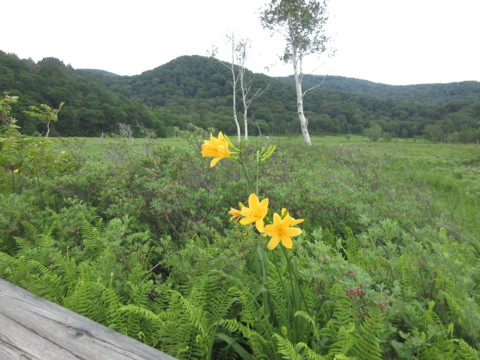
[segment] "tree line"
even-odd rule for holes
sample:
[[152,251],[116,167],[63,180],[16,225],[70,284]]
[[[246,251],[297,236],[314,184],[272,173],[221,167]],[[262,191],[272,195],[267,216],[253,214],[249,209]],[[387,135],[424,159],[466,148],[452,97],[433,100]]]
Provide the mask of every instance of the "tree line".
[[127,97],[109,90],[97,83],[84,78],[81,71],[75,70],[56,58],[46,58],[36,63],[32,59],[22,60],[15,55],[0,51],[0,92],[19,97],[18,101],[12,108],[12,114],[16,119],[24,134],[44,133],[48,131],[44,121],[30,112],[31,108],[44,105],[54,109],[65,103],[58,117],[58,121],[51,125],[51,136],[99,136],[103,133],[113,132],[117,130],[117,123],[126,123],[134,127],[138,124],[155,130],[160,136],[165,135],[164,126],[158,116],[148,107]]
[[[0,52],[0,91],[20,98],[11,111],[25,134],[42,133],[46,131],[45,124],[24,112],[31,106],[42,104],[57,108],[61,102],[65,103],[59,116],[59,121],[52,125],[51,136],[98,136],[102,133],[117,132],[119,123],[129,124],[136,130],[137,124],[153,130],[159,136],[172,136],[177,128],[184,129],[191,123],[206,129],[212,127],[230,134],[237,133],[232,116],[232,90],[229,82],[229,69],[216,59],[202,56],[182,56],[164,65],[135,76],[116,76],[95,71],[76,70],[57,59],[48,58],[36,63],[31,60],[23,60],[14,55]],[[320,88],[310,91],[304,102],[305,114],[309,121],[309,130],[312,135],[337,134],[361,134],[373,128],[380,128],[385,137],[423,137],[435,141],[476,142],[480,137],[480,102],[469,102],[456,96],[454,101],[439,104],[399,101]],[[255,74],[247,70],[246,74],[252,81],[252,89],[269,89],[250,106],[249,124],[251,135],[281,135],[300,134],[297,112],[294,85],[283,79],[272,78],[262,74]],[[419,91],[433,92],[425,84]],[[241,117],[242,110],[239,105],[238,111]],[[237,103],[242,104],[239,96]]]

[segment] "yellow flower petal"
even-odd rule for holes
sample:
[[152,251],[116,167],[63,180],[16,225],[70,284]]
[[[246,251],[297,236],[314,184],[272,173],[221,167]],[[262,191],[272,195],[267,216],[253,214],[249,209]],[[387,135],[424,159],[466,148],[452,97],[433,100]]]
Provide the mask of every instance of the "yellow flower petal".
[[296,225],[300,223],[304,222],[304,219],[295,219],[291,218],[290,225]]
[[232,215],[230,219],[230,221],[233,221],[238,222],[240,218],[241,215],[240,210],[234,209],[235,208],[230,208],[229,214]]
[[284,236],[281,240],[282,244],[285,248],[290,249],[293,247],[293,242],[291,237],[289,236],[285,237]]
[[261,220],[259,220],[255,222],[255,225],[257,229],[259,232],[263,232],[264,230],[264,223],[263,219]]
[[212,167],[216,165],[222,158],[218,157],[214,158],[213,158],[210,163],[210,167]]
[[263,232],[272,238],[267,246],[268,249],[274,249],[280,241],[284,247],[290,250],[293,246],[292,236],[297,236],[301,234],[302,230],[298,228],[291,227],[292,223],[296,221],[287,214],[283,219],[277,212],[273,216],[273,224],[266,225]]
[[272,237],[267,246],[268,251],[269,250],[272,250],[279,244],[280,240],[279,238],[273,237]]
[[302,232],[302,230],[298,228],[290,227],[291,228],[287,228],[285,232],[286,236],[290,237],[293,236],[297,236],[301,234]]
[[240,220],[240,224],[245,225],[247,225],[253,222],[255,222],[255,219],[249,218],[243,218]]
[[202,146],[202,150],[201,152],[202,156],[207,157],[213,157],[213,158],[210,164],[210,168],[216,165],[218,161],[224,158],[231,158],[231,153],[228,147],[228,141],[224,137],[222,132],[219,132],[218,138],[216,138],[210,133],[210,140],[205,140]]
[[260,202],[256,194],[252,193],[249,197],[248,202],[249,207],[243,206],[239,212],[242,217],[239,224],[246,225],[250,224],[254,222],[256,227],[259,232],[263,232],[264,226],[264,219],[268,212],[268,206],[269,202],[268,198],[264,199]]

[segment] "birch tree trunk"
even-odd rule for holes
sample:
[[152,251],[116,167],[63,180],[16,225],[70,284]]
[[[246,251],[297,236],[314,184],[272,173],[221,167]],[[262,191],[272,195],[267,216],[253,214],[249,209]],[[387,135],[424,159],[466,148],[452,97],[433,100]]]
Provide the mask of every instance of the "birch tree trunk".
[[293,62],[295,81],[297,101],[297,110],[300,122],[301,130],[302,134],[307,145],[311,146],[312,145],[310,137],[308,130],[308,120],[304,113],[303,100],[304,94],[302,88],[302,84],[303,76],[301,66],[302,68],[302,59],[298,57],[297,58],[296,49],[293,49]]
[[252,102],[259,98],[264,92],[268,90],[270,85],[269,83],[265,89],[257,88],[254,94],[251,94],[252,87],[253,77],[247,80],[246,81],[245,76],[246,70],[244,66],[244,61],[246,58],[246,53],[244,50],[240,63],[241,65],[239,69],[239,78],[242,97],[243,105],[244,113],[243,111],[244,125],[244,139],[248,142],[248,110]]
[[248,121],[247,117],[248,107],[245,107],[245,100],[244,103],[244,138],[247,142],[248,140]]
[[[242,67],[239,71],[239,75],[242,94],[243,107],[244,111],[243,115],[244,121],[244,137],[245,141],[248,141],[248,119],[247,121],[248,109],[249,105],[247,103],[247,95],[248,91],[245,85],[244,78],[245,73],[245,69],[242,62]],[[243,60],[246,57],[245,52],[243,52]]]
[[232,81],[233,95],[232,93],[233,99],[232,105],[233,109],[233,116],[237,131],[237,142],[240,143],[241,139],[241,130],[238,119],[237,115],[236,106],[236,82],[234,64],[232,64],[231,68],[233,83]]
[[321,54],[326,51],[326,43],[330,40],[325,34],[325,27],[328,17],[326,14],[326,6],[327,0],[272,0],[264,9],[261,16],[261,20],[263,27],[280,34],[285,37],[286,43],[284,53],[281,58],[285,62],[292,62],[294,68],[297,102],[297,109],[303,136],[306,144],[311,145],[311,141],[308,129],[308,120],[305,116],[303,106],[303,99],[307,91],[302,92],[302,82],[303,78],[302,63],[303,57],[313,54]]
[[232,93],[233,99],[232,103],[233,111],[233,116],[237,131],[237,142],[240,143],[241,139],[241,130],[238,119],[237,115],[236,106],[236,96],[237,80],[237,76],[235,72],[235,42],[232,34],[231,40],[232,50],[232,64],[231,62],[230,68],[232,75]]

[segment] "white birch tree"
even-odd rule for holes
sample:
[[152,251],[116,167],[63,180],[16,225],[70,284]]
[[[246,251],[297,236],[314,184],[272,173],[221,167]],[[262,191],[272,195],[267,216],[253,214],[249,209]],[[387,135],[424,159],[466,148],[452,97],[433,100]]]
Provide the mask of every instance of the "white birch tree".
[[247,58],[249,45],[249,40],[241,40],[238,44],[235,50],[238,66],[239,80],[242,98],[243,108],[244,132],[244,139],[248,142],[248,110],[251,104],[263,94],[264,92],[268,90],[270,84],[269,83],[265,89],[257,88],[253,94],[251,93],[254,77],[247,78],[246,73],[245,63]]
[[[245,64],[248,57],[248,49],[250,45],[249,40],[243,39],[237,41],[233,33],[226,36],[230,49],[231,63],[221,62],[224,66],[228,68],[231,74],[230,79],[226,79],[228,83],[232,86],[232,100],[233,116],[237,130],[237,141],[241,142],[241,129],[237,114],[237,87],[240,87],[243,109],[244,135],[244,139],[248,141],[248,110],[251,104],[267,90],[269,85],[263,90],[259,88],[252,94],[252,85],[254,77],[248,77],[246,74]],[[215,57],[218,51],[215,47],[210,53],[210,56]]]
[[308,120],[304,113],[303,98],[308,90],[304,92],[302,88],[303,72],[303,60],[307,55],[316,54],[320,55],[326,51],[326,45],[329,40],[325,33],[325,26],[328,19],[326,15],[326,6],[327,0],[272,0],[266,6],[261,15],[261,23],[264,28],[284,36],[286,45],[282,56],[282,60],[287,63],[291,62],[293,65],[296,89],[297,108],[302,134],[306,143],[311,146],[311,141],[308,129]]
[[[232,62],[228,63],[221,61],[222,65],[228,68],[231,74],[231,78],[225,80],[230,84],[232,88],[232,108],[234,121],[236,126],[237,134],[237,142],[241,142],[241,130],[237,114],[237,106],[236,102],[237,98],[237,86],[239,79],[239,75],[235,68],[237,68],[236,61],[236,49],[237,47],[234,34],[233,33],[230,35],[226,35],[227,42],[231,48],[231,61]],[[216,47],[210,51],[210,56],[216,57],[218,51]]]

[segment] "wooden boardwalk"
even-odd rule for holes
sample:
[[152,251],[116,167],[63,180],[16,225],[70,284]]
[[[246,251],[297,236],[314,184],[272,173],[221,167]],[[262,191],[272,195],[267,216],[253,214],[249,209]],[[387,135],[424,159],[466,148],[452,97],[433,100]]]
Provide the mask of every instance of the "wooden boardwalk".
[[0,279],[0,360],[9,360],[25,359],[38,360],[128,360],[174,360],[174,358],[124,335],[119,333],[51,302],[36,296],[10,283]]

